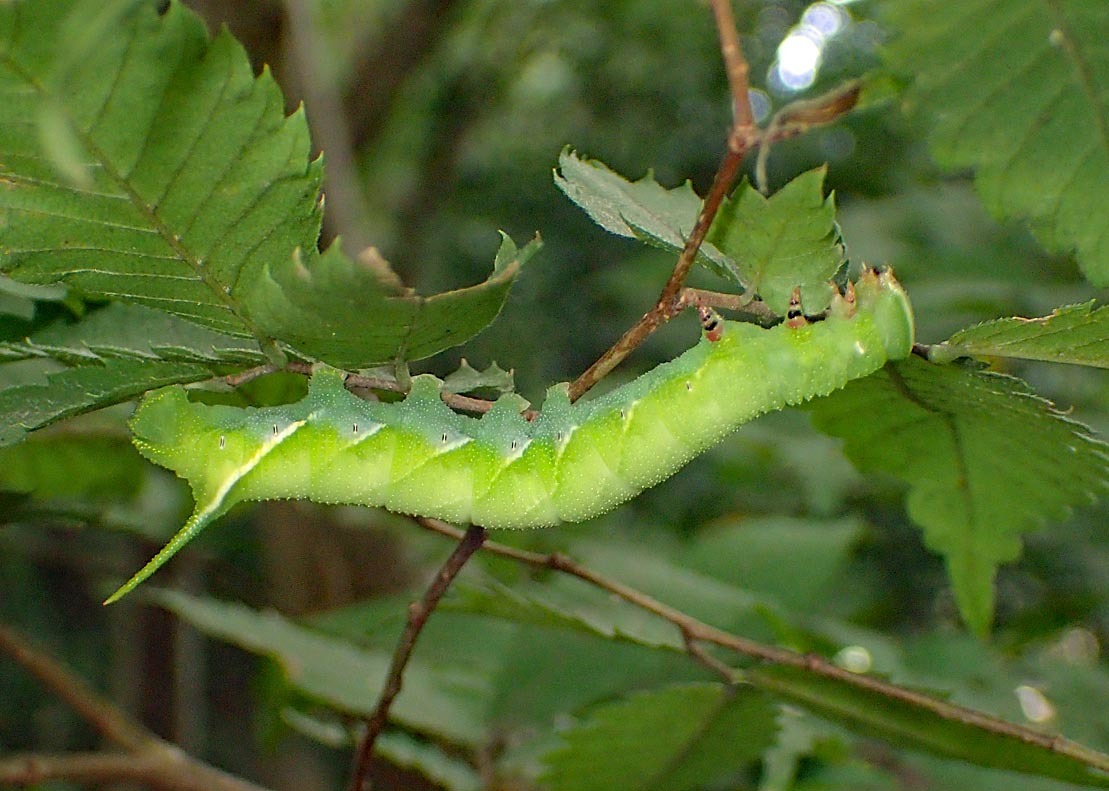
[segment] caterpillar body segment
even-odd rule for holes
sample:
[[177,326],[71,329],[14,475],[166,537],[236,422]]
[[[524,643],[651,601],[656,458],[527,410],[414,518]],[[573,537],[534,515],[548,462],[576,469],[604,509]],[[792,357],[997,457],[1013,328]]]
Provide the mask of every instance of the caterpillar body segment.
[[246,409],[189,402],[181,386],[156,391],[143,401],[130,422],[139,451],[189,482],[197,504],[192,517],[164,549],[108,600],[115,601],[145,579],[200,530],[240,501],[274,499],[306,499],[321,503],[376,506],[399,512],[494,528],[534,528],[591,519],[659,483],[742,424],[759,415],[826,394],[911,352],[914,324],[907,297],[891,274],[866,271],[847,295],[835,298],[823,321],[807,322],[797,302],[795,316],[769,330],[701,312],[704,332],[698,345],[601,398],[570,404],[565,383],[549,388],[541,414],[530,423],[521,416],[519,396],[505,396],[481,419],[457,414],[442,402],[438,378],[417,375],[407,399],[397,403],[368,402],[345,390],[343,372],[323,367],[312,375],[307,396],[293,405]]

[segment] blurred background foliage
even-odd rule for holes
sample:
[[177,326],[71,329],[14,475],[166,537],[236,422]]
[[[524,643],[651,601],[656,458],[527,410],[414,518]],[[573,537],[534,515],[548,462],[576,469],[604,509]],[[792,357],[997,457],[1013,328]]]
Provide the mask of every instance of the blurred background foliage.
[[[294,106],[303,99],[329,171],[327,237],[342,234],[349,254],[372,243],[408,283],[425,294],[479,281],[487,275],[502,229],[522,244],[538,230],[546,245],[519,280],[500,319],[466,348],[427,363],[441,375],[468,361],[514,368],[518,390],[535,401],[550,382],[574,378],[648,308],[673,265],[672,255],[605,234],[555,188],[550,174],[566,144],[633,179],[650,170],[667,187],[689,179],[702,195],[720,159],[729,119],[728,94],[711,17],[704,3],[685,0],[195,0],[213,30],[226,22],[258,65],[269,63]],[[580,547],[590,539],[630,547],[773,601],[795,617],[771,635],[762,620],[725,624],[788,642],[816,621],[881,631],[920,679],[1017,720],[1040,722],[1103,748],[1109,740],[1109,679],[1099,650],[1109,636],[1109,556],[1104,503],[1028,537],[1024,558],[1000,573],[998,621],[991,646],[963,635],[939,561],[923,549],[892,480],[863,478],[840,456],[836,442],[812,430],[803,411],[765,417],[633,504],[587,525],[496,538],[542,550]],[[182,746],[274,788],[338,788],[346,755],[295,734],[288,723],[303,694],[274,663],[214,641],[136,599],[102,611],[98,599],[183,520],[188,492],[130,451],[119,411],[67,424],[57,433],[69,448],[76,434],[96,452],[47,453],[24,444],[1,473],[0,612]],[[922,342],[938,342],[958,328],[1001,315],[1036,315],[1095,296],[1069,258],[1049,255],[1017,224],[998,224],[980,207],[969,179],[941,175],[927,156],[920,131],[902,118],[893,79],[883,73],[878,50],[890,34],[875,3],[832,5],[843,26],[829,43],[811,87],[786,89],[774,64],[780,44],[811,6],[803,1],[738,2],[739,26],[763,118],[789,101],[868,73],[879,90],[841,122],[775,147],[768,163],[772,188],[825,161],[850,259],[893,266],[913,297]],[[449,547],[399,518],[376,512],[274,503],[236,511],[157,581],[270,607],[371,645],[390,645],[410,592]],[[763,775],[762,788],[1051,788],[1057,785],[899,753],[810,720],[794,727],[795,753],[779,744],[777,786]],[[700,677],[692,666],[582,641],[562,643],[561,665],[515,644],[514,670],[498,675],[504,727],[517,703],[532,723],[662,678]],[[68,711],[5,662],[0,672],[0,750],[59,749],[87,743],[90,736]],[[1103,371],[1030,364],[1012,371],[1104,434],[1109,430],[1109,391]],[[688,346],[696,335],[695,320],[684,316],[651,339],[613,378],[627,378]],[[445,618],[420,651],[467,657],[466,621]],[[24,464],[46,464],[59,486],[31,497],[16,470]],[[0,327],[12,339],[71,309],[59,303]],[[423,767],[378,777],[382,788],[435,788]],[[1022,684],[1046,695],[1047,715],[1016,692]],[[663,600],[682,589],[653,578],[642,586]],[[511,583],[522,570],[492,562],[487,572]],[[257,396],[285,384],[272,380],[253,384]],[[704,272],[695,285],[724,287]]]

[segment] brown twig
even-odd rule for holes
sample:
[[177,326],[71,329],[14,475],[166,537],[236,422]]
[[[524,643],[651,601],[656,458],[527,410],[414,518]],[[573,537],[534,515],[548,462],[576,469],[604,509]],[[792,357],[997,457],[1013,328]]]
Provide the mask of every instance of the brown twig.
[[750,129],[756,128],[748,95],[749,89],[748,78],[749,68],[743,54],[730,0],[712,0],[711,5],[716,25],[723,60],[732,97],[734,122],[735,128]]
[[116,752],[80,753],[58,755],[38,754],[11,755],[0,760],[0,785],[30,785],[52,780],[67,780],[82,783],[103,783],[134,780],[152,788],[176,791],[266,791],[262,787],[226,773],[191,757],[172,744],[161,739],[130,718],[57,661],[32,645],[13,629],[0,624],[0,650],[9,655],[72,708],[107,739],[122,749]]
[[734,105],[734,120],[725,153],[709,191],[704,200],[696,222],[654,307],[638,321],[609,349],[569,386],[570,400],[576,400],[619,364],[653,332],[680,312],[679,294],[724,198],[731,187],[745,155],[758,140],[759,131],[754,122],[748,99],[748,67],[743,55],[729,0],[711,0]]
[[767,324],[775,322],[781,318],[761,300],[752,299],[750,295],[718,292],[686,287],[680,293],[677,304],[683,309],[687,307],[706,307],[721,308],[737,312],[758,323]]
[[850,80],[817,97],[798,100],[788,104],[775,114],[763,132],[755,167],[755,180],[758,190],[765,195],[769,192],[767,164],[773,143],[800,135],[815,127],[832,123],[855,107],[861,94],[862,84],[857,80]]
[[426,623],[450,585],[466,563],[485,542],[486,532],[484,528],[472,525],[467,531],[459,531],[457,545],[433,579],[421,599],[410,604],[406,626],[396,645],[385,684],[374,710],[366,725],[366,730],[356,754],[348,791],[362,791],[373,754],[375,742],[386,726],[390,709],[395,699],[402,689],[404,671],[421,632]]
[[124,748],[131,750],[140,750],[158,741],[158,737],[132,720],[110,702],[100,696],[81,679],[73,674],[59,662],[33,646],[19,634],[8,627],[0,625],[0,650],[8,654],[75,711],[107,739]]
[[[541,569],[549,569],[572,576],[670,622],[680,631],[687,652],[693,659],[717,671],[728,684],[735,681],[736,671],[705,653],[699,644],[716,645],[763,664],[790,667],[916,708],[948,721],[962,724],[996,735],[1015,739],[1079,761],[1102,772],[1109,772],[1109,756],[1062,737],[1050,735],[954,704],[869,676],[846,670],[816,655],[803,655],[790,650],[764,644],[720,630],[663,603],[642,592],[590,569],[559,553],[543,554],[518,549],[490,541],[484,544],[483,550]],[[788,681],[754,668],[746,673],[747,680],[771,691],[796,698],[797,691]],[[463,534],[459,529],[437,520],[422,518],[417,522],[431,531],[456,539]]]

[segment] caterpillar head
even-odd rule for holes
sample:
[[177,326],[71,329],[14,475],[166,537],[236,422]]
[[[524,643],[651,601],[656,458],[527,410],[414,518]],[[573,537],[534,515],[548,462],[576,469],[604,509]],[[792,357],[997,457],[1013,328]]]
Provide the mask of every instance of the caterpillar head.
[[911,353],[914,337],[914,321],[907,295],[889,269],[880,273],[876,270],[864,267],[855,287],[857,304],[860,311],[870,312],[884,340],[887,356],[891,360],[903,359]]

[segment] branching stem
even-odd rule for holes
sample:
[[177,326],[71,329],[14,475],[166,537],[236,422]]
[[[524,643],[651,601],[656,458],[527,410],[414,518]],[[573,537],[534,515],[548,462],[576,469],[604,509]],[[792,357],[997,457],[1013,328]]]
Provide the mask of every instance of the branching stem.
[[[667,605],[640,591],[589,568],[560,553],[542,554],[510,547],[494,542],[485,542],[484,550],[539,569],[549,569],[572,576],[669,622],[678,629],[690,657],[720,674],[726,683],[735,683],[737,671],[706,653],[702,644],[714,645],[764,665],[790,667],[916,708],[948,721],[960,723],[994,735],[1008,737],[1072,758],[1100,771],[1109,773],[1109,756],[1067,739],[1019,725],[869,676],[847,670],[821,657],[768,645],[723,631]],[[773,692],[789,695],[794,692],[790,684],[755,667],[742,676],[748,681]],[[438,520],[422,518],[417,522],[431,531],[456,539],[464,534],[461,530]]]
[[730,189],[745,155],[758,140],[759,131],[754,122],[748,99],[748,66],[743,55],[729,0],[712,0],[711,4],[719,36],[734,107],[734,120],[726,150],[709,191],[704,200],[697,220],[655,305],[610,348],[570,385],[569,396],[571,400],[577,400],[613,369],[658,328],[679,313],[684,306],[679,299],[685,281],[724,198]]
[[0,786],[32,786],[55,779],[91,785],[131,780],[146,787],[168,791],[266,791],[262,787],[223,772],[188,755],[172,744],[161,739],[98,694],[81,679],[10,627],[0,625],[0,651],[12,657],[120,750],[91,753],[51,754],[16,754],[0,758]]

